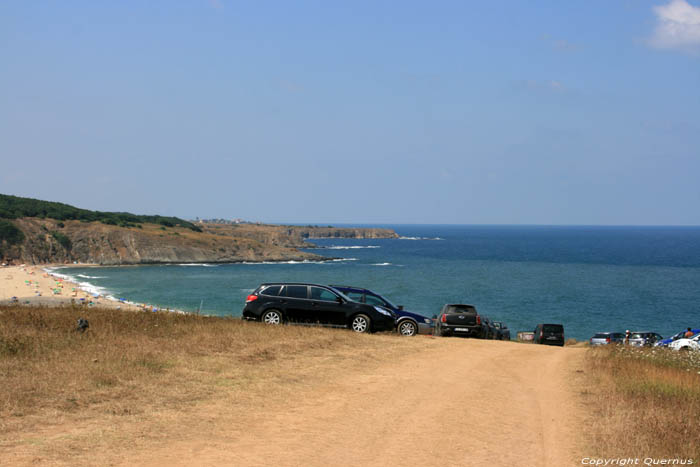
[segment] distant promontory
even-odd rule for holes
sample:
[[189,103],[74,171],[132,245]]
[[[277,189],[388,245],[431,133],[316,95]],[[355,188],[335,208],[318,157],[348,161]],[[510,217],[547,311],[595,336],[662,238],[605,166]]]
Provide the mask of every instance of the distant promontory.
[[0,258],[4,262],[19,262],[31,264],[64,263],[83,263],[109,265],[186,263],[207,263],[323,260],[328,258],[299,250],[314,246],[305,240],[316,238],[398,238],[392,229],[369,228],[272,225],[253,223],[228,223],[192,222],[174,217],[137,215],[126,213],[91,211],[60,203],[37,200],[0,194]]

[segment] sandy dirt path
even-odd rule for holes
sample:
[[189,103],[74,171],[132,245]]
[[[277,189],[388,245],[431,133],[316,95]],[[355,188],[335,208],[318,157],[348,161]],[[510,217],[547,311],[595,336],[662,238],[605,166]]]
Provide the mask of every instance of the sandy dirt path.
[[283,397],[270,396],[254,414],[231,416],[224,402],[200,408],[199,415],[209,426],[171,443],[133,451],[121,458],[122,465],[221,465],[254,466],[553,466],[579,465],[581,457],[580,436],[582,417],[575,384],[585,350],[578,348],[557,348],[501,342],[454,339],[433,339],[429,346],[417,355],[383,362],[368,369],[332,375],[326,380]]

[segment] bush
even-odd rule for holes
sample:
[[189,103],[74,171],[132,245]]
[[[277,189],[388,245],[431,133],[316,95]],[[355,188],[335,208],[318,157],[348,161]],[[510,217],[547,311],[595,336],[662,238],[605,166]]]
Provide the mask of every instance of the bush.
[[57,240],[59,244],[61,244],[63,248],[67,251],[71,250],[72,244],[72,243],[70,239],[65,235],[59,232],[58,232],[53,231],[52,234],[53,238]]
[[11,222],[0,218],[0,244],[5,243],[5,242],[9,245],[15,245],[20,243],[25,239],[24,233]]

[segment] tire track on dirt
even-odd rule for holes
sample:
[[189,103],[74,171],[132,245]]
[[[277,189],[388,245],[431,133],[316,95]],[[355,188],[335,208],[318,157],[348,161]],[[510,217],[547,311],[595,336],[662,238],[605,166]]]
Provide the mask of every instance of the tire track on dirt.
[[136,462],[141,465],[335,466],[478,466],[509,465],[553,466],[574,465],[580,457],[577,437],[582,418],[572,381],[575,370],[579,368],[584,349],[550,347],[503,342],[456,339],[437,339],[425,351],[381,364],[368,370],[347,373],[301,391],[291,400],[268,400],[249,421],[237,420],[236,429],[221,416],[213,422],[217,432],[205,433],[148,453],[134,453],[125,464]]

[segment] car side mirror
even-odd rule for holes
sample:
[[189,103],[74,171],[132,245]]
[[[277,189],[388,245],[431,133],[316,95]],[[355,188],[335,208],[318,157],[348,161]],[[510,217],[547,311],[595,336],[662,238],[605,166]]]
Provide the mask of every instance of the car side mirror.
[[344,303],[344,301],[342,297],[338,296],[336,297],[336,301],[340,304]]
[[432,315],[432,319],[435,319],[433,320],[437,319],[437,314],[433,314],[435,315]]
[[404,306],[403,305],[399,305],[398,308],[400,310],[404,310]]

